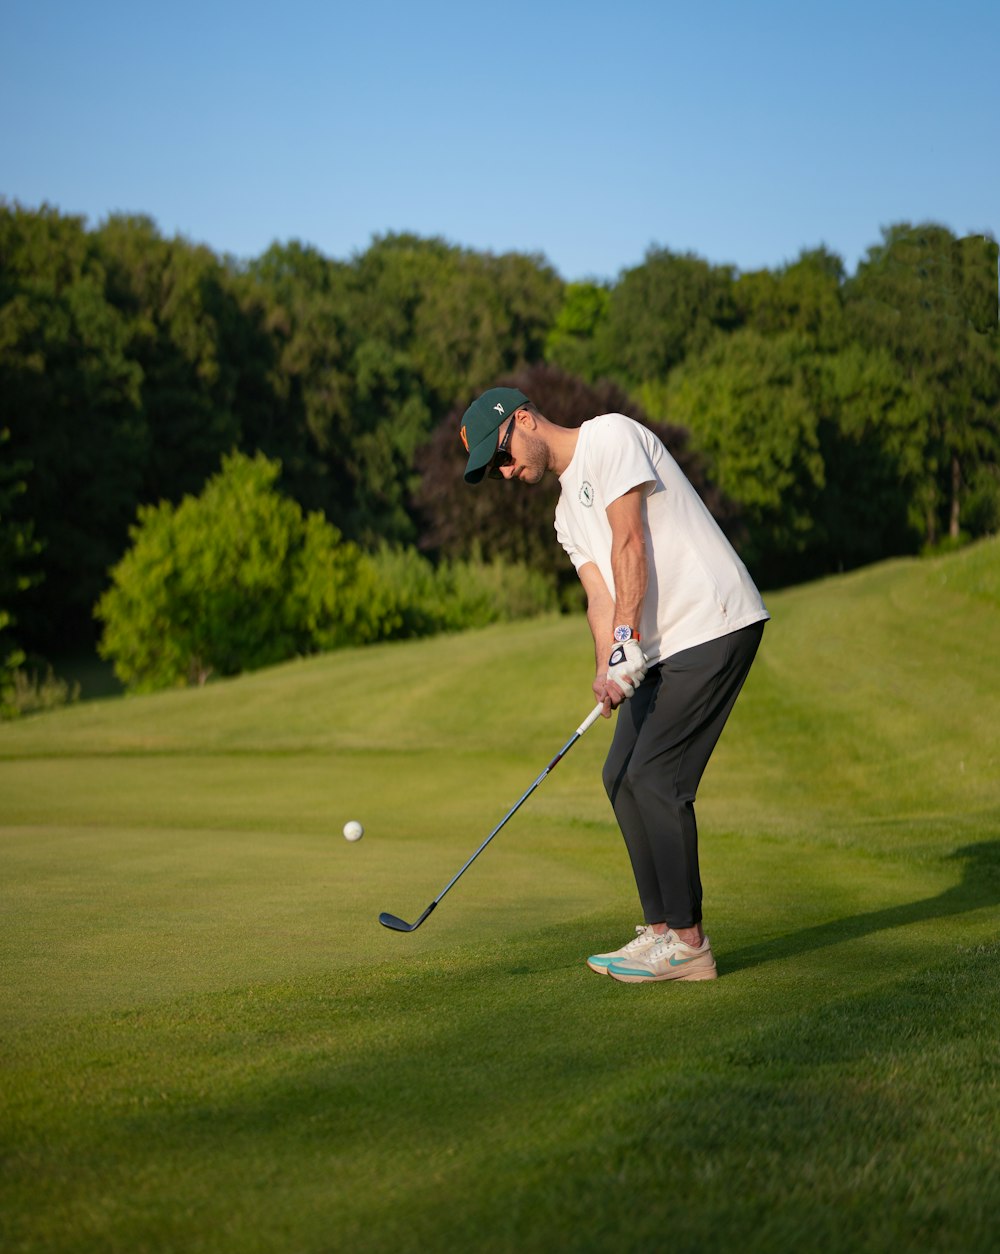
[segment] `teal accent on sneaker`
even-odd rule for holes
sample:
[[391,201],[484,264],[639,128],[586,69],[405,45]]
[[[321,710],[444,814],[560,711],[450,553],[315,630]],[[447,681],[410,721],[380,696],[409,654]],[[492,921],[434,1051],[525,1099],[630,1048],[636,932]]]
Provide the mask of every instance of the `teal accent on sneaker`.
[[651,970],[634,966],[624,963],[619,963],[612,960],[608,965],[606,969],[608,974],[627,974],[637,978],[650,979],[654,979],[658,978],[655,972]]
[[613,960],[612,958],[606,955],[590,955],[587,960],[587,964],[593,969],[600,968],[606,971]]
[[589,968],[597,973],[608,973],[610,964],[617,960],[637,959],[650,950],[656,942],[657,938],[652,933],[649,925],[640,925],[635,928],[636,936],[618,950],[605,953],[592,955],[586,960]]

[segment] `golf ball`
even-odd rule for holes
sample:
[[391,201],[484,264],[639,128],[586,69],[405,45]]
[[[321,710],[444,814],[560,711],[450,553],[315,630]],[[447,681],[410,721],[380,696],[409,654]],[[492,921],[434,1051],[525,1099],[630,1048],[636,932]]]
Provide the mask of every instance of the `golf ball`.
[[364,829],[361,823],[355,820],[351,820],[344,825],[343,832],[344,838],[350,842],[355,842],[361,839],[364,833]]

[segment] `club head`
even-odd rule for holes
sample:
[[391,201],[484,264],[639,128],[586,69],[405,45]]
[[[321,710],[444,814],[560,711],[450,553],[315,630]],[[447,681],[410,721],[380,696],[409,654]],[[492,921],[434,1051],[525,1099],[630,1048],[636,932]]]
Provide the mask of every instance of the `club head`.
[[379,915],[379,921],[384,927],[394,930],[405,932],[411,932],[417,929],[425,920],[437,905],[437,900],[431,903],[414,923],[410,924],[390,913],[384,912]]
[[379,920],[380,924],[389,929],[406,932],[412,931],[416,925],[411,925],[394,915],[383,911],[379,916]]

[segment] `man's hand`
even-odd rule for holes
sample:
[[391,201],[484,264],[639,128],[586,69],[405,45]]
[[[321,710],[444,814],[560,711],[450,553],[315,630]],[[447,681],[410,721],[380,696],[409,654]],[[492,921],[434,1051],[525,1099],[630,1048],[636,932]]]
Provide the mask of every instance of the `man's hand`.
[[620,695],[619,691],[616,687],[610,693],[607,688],[607,675],[602,673],[597,675],[593,683],[592,688],[596,698],[603,705],[602,717],[610,718],[612,709],[621,704],[623,699]]
[[630,640],[620,644],[616,644],[609,659],[606,677],[606,682],[609,687],[613,685],[621,694],[622,699],[630,698],[647,673],[648,663],[637,640]]

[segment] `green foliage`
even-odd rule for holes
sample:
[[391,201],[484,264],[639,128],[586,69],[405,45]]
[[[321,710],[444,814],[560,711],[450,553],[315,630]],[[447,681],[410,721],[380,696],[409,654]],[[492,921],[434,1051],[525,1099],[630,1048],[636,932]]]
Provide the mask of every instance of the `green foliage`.
[[882,244],[872,248],[847,287],[846,311],[855,337],[890,353],[911,383],[916,419],[912,456],[923,468],[913,488],[913,505],[922,517],[925,543],[933,547],[943,531],[956,540],[961,530],[964,485],[981,479],[981,468],[1000,464],[1000,337],[990,325],[988,291],[996,297],[996,246],[989,241],[957,241],[946,228],[930,223],[915,227],[904,223],[884,230]]
[[263,327],[268,351],[262,356],[266,374],[258,394],[266,400],[258,409],[253,444],[282,461],[285,482],[302,505],[322,509],[341,530],[349,525],[354,486],[349,461],[355,424],[352,388],[353,357],[359,337],[352,329],[350,267],[327,259],[313,249],[293,241],[285,245],[275,244],[234,280],[247,322]]
[[974,330],[984,335],[996,332],[1000,321],[1000,302],[998,298],[998,262],[1000,258],[1000,247],[995,240],[981,235],[972,235],[953,241],[951,252],[953,282],[958,292],[961,312]]
[[614,372],[615,363],[609,355],[602,355],[598,345],[598,336],[607,318],[611,300],[611,290],[605,285],[592,282],[569,283],[565,290],[562,305],[545,342],[545,357],[546,361],[591,383]]
[[77,682],[71,684],[55,675],[51,666],[45,667],[44,672],[24,667],[24,654],[8,656],[6,663],[0,662],[0,718],[15,718],[25,714],[56,709],[79,699],[81,685]]
[[356,350],[353,360],[352,438],[343,447],[342,464],[350,471],[350,510],[342,510],[344,528],[369,548],[385,537],[399,541],[415,539],[415,530],[407,510],[415,451],[426,437],[430,417],[409,357],[381,340],[366,340]]
[[[42,544],[34,538],[33,521],[22,521],[12,516],[18,500],[27,489],[23,477],[30,468],[27,462],[11,462],[6,460],[0,461],[0,719],[14,718],[31,711],[52,708],[78,696],[79,685],[72,693],[68,684],[55,678],[50,666],[44,676],[26,669],[27,655],[15,640],[16,609],[23,594],[38,583],[41,577],[36,568]],[[9,442],[9,431],[2,429],[0,433],[0,449]]]
[[804,339],[790,333],[770,340],[749,329],[715,341],[711,348],[676,371],[671,378],[666,398],[670,419],[690,429],[695,446],[708,457],[710,473],[723,492],[741,505],[748,536],[744,547],[750,562],[775,569],[784,558],[794,558],[810,547],[815,523],[815,504],[825,480],[817,417],[809,392],[809,345]]
[[355,630],[365,631],[361,608],[347,590],[354,587],[361,554],[316,513],[306,518],[297,504],[273,491],[281,467],[259,455],[252,459],[236,453],[224,459],[221,472],[210,480],[199,498],[187,497],[176,507],[167,502],[141,508],[132,532],[133,546],[112,572],[112,584],[99,601],[96,614],[104,623],[100,654],[113,662],[117,676],[132,691],[145,691],[186,683],[203,683],[211,674],[231,675],[346,641]]
[[368,573],[366,583],[378,600],[377,633],[372,639],[397,640],[484,626],[496,622],[507,622],[556,610],[557,602],[554,580],[526,565],[496,556],[486,564],[477,555],[471,560],[445,560],[435,565],[413,549],[384,545],[362,562]]
[[12,616],[6,611],[0,608],[0,719],[16,717],[20,710],[15,700],[17,676],[25,660],[24,651],[16,646],[6,635],[13,622]]
[[690,354],[703,350],[716,335],[739,326],[732,266],[714,266],[691,254],[678,255],[666,249],[650,249],[642,265],[624,272],[612,291],[607,314],[598,325],[595,335],[595,351],[599,360],[612,363],[612,377],[630,389],[647,380],[665,377]]
[[980,536],[1000,533],[1000,460],[989,459],[972,468],[964,477],[964,488],[963,521],[973,536]]
[[743,323],[765,335],[774,335],[791,332],[809,336],[817,346],[832,347],[843,338],[842,293],[844,273],[842,259],[824,249],[802,252],[796,262],[775,271],[763,270],[741,274],[735,284],[734,297]]
[[[25,491],[24,475],[29,467],[26,462],[12,462],[0,459],[0,717],[14,717],[20,710],[21,704],[17,698],[20,670],[25,660],[25,653],[15,641],[13,630],[17,621],[15,613],[20,597],[41,578],[34,568],[42,546],[34,537],[34,526],[31,520],[20,520],[12,516],[17,500]],[[9,431],[0,428],[0,449],[9,442]]]
[[494,255],[458,248],[438,239],[423,240],[404,233],[377,238],[355,264],[356,316],[370,338],[386,340],[409,354],[431,404],[440,408],[486,387],[496,375],[541,358],[546,337],[561,301],[562,282],[542,258],[513,254]]
[[148,217],[112,216],[92,235],[94,246],[107,273],[104,299],[125,318],[126,353],[141,371],[141,420],[146,440],[139,493],[142,500],[179,499],[184,493],[198,490],[226,450],[241,443],[242,421],[236,410],[238,377],[259,367],[261,343],[232,344],[240,316],[226,267],[207,249],[182,239],[164,240]]
[[79,219],[62,217],[47,208],[36,213],[0,208],[0,426],[9,429],[12,458],[24,466],[24,490],[14,506],[14,516],[43,546],[37,562],[38,584],[19,599],[18,626],[34,647],[58,645],[60,629],[79,630],[103,582],[105,569],[121,553],[140,488],[146,436],[140,409],[141,369],[128,355],[128,319],[104,297],[105,273],[94,242]]
[[495,555],[488,563],[481,560],[446,562],[437,568],[437,579],[445,594],[443,600],[447,611],[446,628],[456,630],[484,626],[496,622],[509,622],[555,611],[558,605],[554,580],[524,563],[510,562]]
[[[26,491],[25,477],[31,465],[24,461],[11,461],[4,457],[0,462],[0,609],[10,609],[20,594],[38,582],[41,577],[34,568],[42,548],[41,543],[34,538],[34,525],[32,521],[19,519],[15,513],[18,500]],[[0,428],[0,451],[10,442],[10,431]]]
[[825,482],[815,508],[816,534],[812,560],[823,569],[845,569],[876,560],[885,552],[903,553],[916,551],[922,521],[911,503],[922,472],[915,435],[918,422],[911,385],[895,361],[886,352],[851,343],[840,351],[818,359],[819,370],[813,378],[812,402],[820,416],[819,435]]

